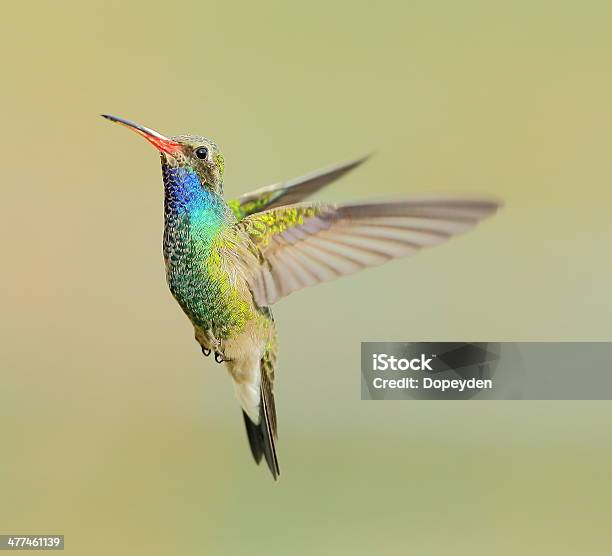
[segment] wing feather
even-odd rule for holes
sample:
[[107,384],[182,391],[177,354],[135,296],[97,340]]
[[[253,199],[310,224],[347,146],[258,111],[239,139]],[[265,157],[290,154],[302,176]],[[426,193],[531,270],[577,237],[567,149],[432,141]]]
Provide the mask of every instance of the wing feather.
[[305,199],[357,167],[366,161],[370,155],[363,157],[320,170],[286,181],[263,187],[243,195],[237,199],[227,202],[239,221],[250,215],[273,208],[293,204]]
[[236,224],[262,253],[262,262],[254,268],[249,267],[247,278],[256,302],[263,306],[271,305],[294,291],[381,264],[391,259],[410,255],[425,247],[437,245],[469,229],[482,219],[494,213],[500,207],[497,201],[466,199],[416,199],[401,201],[344,205],[301,203],[268,210],[250,216]]

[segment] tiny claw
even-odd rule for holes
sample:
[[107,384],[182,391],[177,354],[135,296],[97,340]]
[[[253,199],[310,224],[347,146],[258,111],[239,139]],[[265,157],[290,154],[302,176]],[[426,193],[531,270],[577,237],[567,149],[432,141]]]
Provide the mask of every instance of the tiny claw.
[[223,355],[218,352],[215,352],[215,360],[217,363],[221,363],[225,361],[227,361],[228,360],[224,359]]
[[201,349],[203,354],[207,357],[211,354],[211,349],[209,349],[202,347]]

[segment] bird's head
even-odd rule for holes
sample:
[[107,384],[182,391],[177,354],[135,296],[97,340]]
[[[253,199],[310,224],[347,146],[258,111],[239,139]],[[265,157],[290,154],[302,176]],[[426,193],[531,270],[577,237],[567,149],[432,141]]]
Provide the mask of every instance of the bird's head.
[[222,194],[223,186],[224,158],[217,145],[211,140],[200,136],[184,135],[167,137],[154,130],[124,119],[104,114],[103,117],[111,121],[125,126],[139,134],[149,141],[160,153],[163,168],[184,168],[194,171],[198,176],[203,187],[209,188],[218,194]]

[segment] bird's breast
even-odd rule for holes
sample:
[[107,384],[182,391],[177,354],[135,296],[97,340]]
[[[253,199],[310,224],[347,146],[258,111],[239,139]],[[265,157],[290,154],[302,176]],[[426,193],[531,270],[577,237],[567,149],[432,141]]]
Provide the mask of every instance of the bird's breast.
[[166,226],[164,234],[164,253],[167,282],[173,296],[190,319],[194,326],[213,331],[217,338],[226,338],[240,332],[253,314],[253,305],[249,290],[232,267],[231,261],[226,260],[222,231],[212,234],[195,230],[187,222],[176,222]]

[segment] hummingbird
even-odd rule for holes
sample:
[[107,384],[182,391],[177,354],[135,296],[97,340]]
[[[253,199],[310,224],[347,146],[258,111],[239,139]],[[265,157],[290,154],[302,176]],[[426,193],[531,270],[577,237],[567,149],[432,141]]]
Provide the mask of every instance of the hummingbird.
[[471,228],[482,219],[493,214],[499,207],[498,201],[473,198],[419,198],[339,204],[304,200],[363,163],[369,157],[363,157],[297,178],[257,189],[236,199],[224,200],[224,158],[217,144],[210,139],[195,135],[165,136],[154,130],[116,116],[102,115],[106,119],[124,126],[141,135],[159,151],[164,189],[164,218],[163,253],[167,283],[171,293],[193,325],[195,337],[205,357],[213,354],[216,362],[226,365],[241,410],[252,455],[258,465],[264,458],[275,481],[280,473],[277,454],[277,421],[273,389],[278,348],[276,325],[270,307],[292,292],[417,252],[422,248],[436,245]]

